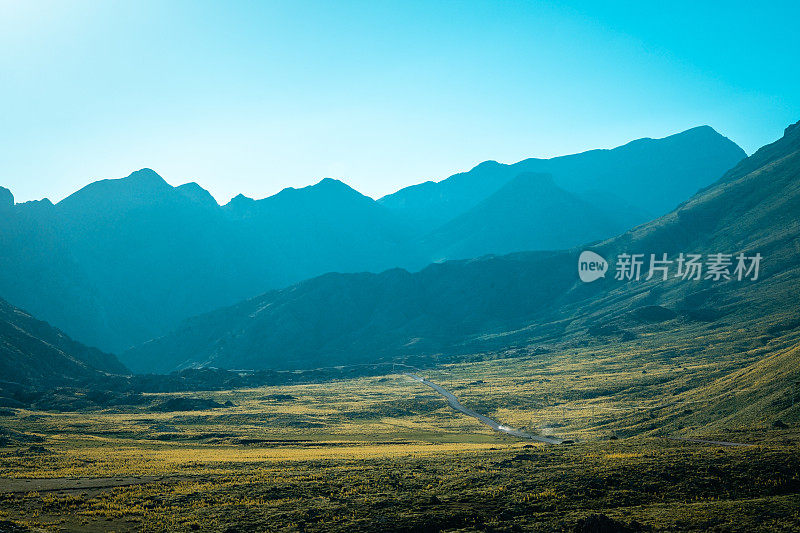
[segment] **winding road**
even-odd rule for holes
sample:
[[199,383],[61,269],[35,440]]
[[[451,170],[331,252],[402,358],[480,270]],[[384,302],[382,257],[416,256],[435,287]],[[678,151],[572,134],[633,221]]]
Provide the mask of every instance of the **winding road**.
[[445,398],[450,406],[455,410],[474,418],[498,432],[503,433],[523,439],[527,439],[550,444],[562,444],[560,439],[530,434],[523,431],[505,426],[492,419],[478,413],[462,405],[454,395],[439,385],[429,381],[415,374],[408,373],[404,373],[404,375],[418,382],[425,384],[437,392]]

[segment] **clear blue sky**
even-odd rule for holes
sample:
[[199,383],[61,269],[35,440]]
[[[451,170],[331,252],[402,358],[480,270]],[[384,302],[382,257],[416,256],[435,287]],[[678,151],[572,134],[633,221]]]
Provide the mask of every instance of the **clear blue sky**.
[[419,181],[443,178],[489,158],[508,163],[532,156],[547,157],[621,144],[635,138],[663,136],[706,123],[740,144],[748,153],[780,136],[785,126],[800,119],[800,2],[670,2],[655,8],[655,2],[328,2],[76,1],[0,0],[0,184],[10,187],[19,201],[47,197],[56,201],[96,178],[122,177],[141,167],[152,167],[174,185],[196,180],[223,203],[238,192],[261,198],[288,186],[302,186],[335,176],[374,198]]

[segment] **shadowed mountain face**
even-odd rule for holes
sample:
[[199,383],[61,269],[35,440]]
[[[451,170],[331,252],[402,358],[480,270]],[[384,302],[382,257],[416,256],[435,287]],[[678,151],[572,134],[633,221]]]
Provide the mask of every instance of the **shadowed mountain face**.
[[640,222],[640,212],[622,207],[618,203],[595,203],[560,188],[549,174],[522,173],[476,206],[433,232],[423,240],[423,247],[438,255],[437,259],[459,259],[482,256],[488,252],[499,254],[525,250],[563,249],[620,233]]
[[[712,320],[729,314],[743,321],[796,309],[800,272],[800,225],[800,126],[789,127],[784,137],[741,162],[718,181],[666,215],[591,248],[612,262],[619,253],[668,254],[673,258],[679,253],[761,253],[764,258],[758,281],[669,280],[616,281],[612,275],[585,285],[577,278],[578,249],[559,252],[523,253],[431,265],[416,274],[396,269],[378,274],[329,274],[188,320],[172,334],[144,344],[124,355],[142,368],[165,370],[195,364],[234,368],[296,368],[387,360],[399,355],[473,352],[603,327],[614,318],[642,309],[645,315],[664,306],[671,316],[680,311],[693,320]],[[569,205],[575,205],[574,198],[561,197]]]
[[[646,219],[645,211],[659,208],[650,197],[673,204],[716,179],[745,154],[734,144],[706,126],[659,140],[643,139],[613,150],[599,150],[551,160],[527,160],[511,166],[489,162],[437,184],[424,184],[376,202],[332,178],[301,189],[290,188],[261,201],[238,196],[222,207],[195,182],[173,188],[152,170],[142,169],[125,178],[94,182],[55,205],[46,200],[14,205],[12,193],[2,188],[0,197],[0,294],[86,343],[116,352],[166,333],[188,317],[327,272],[375,272],[397,267],[415,270],[435,261],[525,250],[559,249],[617,234]],[[553,179],[529,171],[552,172]]]
[[0,371],[0,392],[12,384],[25,386],[33,384],[40,387],[64,385],[98,378],[106,373],[126,374],[127,370],[123,366],[114,356],[86,346],[72,340],[60,331],[0,299]]
[[193,183],[173,188],[154,172],[146,168],[123,179],[95,182],[55,205],[45,202],[19,204],[1,215],[0,246],[5,252],[0,258],[0,293],[15,303],[20,303],[90,344],[117,350],[160,334],[186,317],[330,270],[346,271],[387,268],[400,258],[409,259],[403,243],[409,238],[403,224],[373,201],[336,180],[325,180],[314,186],[299,190],[289,189],[259,202],[238,198],[221,208],[205,190]]
[[601,201],[614,199],[616,204],[636,206],[637,224],[665,213],[706,185],[712,182],[747,155],[741,148],[708,126],[703,126],[661,139],[640,139],[611,150],[594,150],[578,154],[548,159],[528,159],[509,165],[488,161],[480,164],[468,172],[457,174],[439,182],[428,182],[408,187],[380,199],[380,203],[409,217],[436,226],[467,212],[522,173],[546,173],[552,175],[557,185],[573,193],[599,197]]

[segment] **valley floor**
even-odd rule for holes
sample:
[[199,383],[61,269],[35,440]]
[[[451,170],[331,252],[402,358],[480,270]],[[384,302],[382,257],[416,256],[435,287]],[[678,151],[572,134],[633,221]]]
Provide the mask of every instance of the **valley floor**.
[[297,460],[272,459],[266,449],[259,450],[266,460],[257,461],[221,459],[213,453],[191,453],[203,473],[180,474],[185,467],[164,470],[161,475],[139,476],[122,474],[92,483],[81,477],[7,484],[2,487],[3,519],[56,530],[107,531],[299,531],[428,531],[451,530],[480,531],[573,531],[578,520],[599,512],[625,524],[640,523],[643,530],[796,531],[800,528],[800,487],[797,449],[778,445],[741,448],[698,447],[646,439],[556,447],[502,444],[486,450],[465,449],[454,451],[412,449],[407,455],[366,457],[349,451],[336,458]]
[[[800,438],[792,386],[797,370],[797,335],[784,332],[772,337],[738,334],[701,324],[690,324],[666,334],[655,326],[636,332],[636,341],[584,340],[556,345],[518,348],[470,360],[466,358],[417,372],[452,392],[465,407],[526,432],[563,439],[565,444],[549,445],[506,436],[453,409],[432,389],[399,373],[322,383],[210,392],[146,395],[143,405],[65,412],[6,410],[0,424],[0,532],[34,529],[65,531],[576,531],[580,521],[605,521],[632,531],[796,531],[800,529]],[[164,410],[166,400],[186,397],[212,399],[225,406],[203,410]],[[723,441],[747,446],[729,446],[701,441]]]

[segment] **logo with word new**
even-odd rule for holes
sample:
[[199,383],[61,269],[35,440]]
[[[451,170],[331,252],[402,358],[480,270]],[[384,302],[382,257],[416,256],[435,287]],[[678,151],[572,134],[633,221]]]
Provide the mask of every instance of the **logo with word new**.
[[[633,253],[620,253],[616,256],[614,280],[621,281],[648,281],[652,279],[663,281],[673,278],[684,280],[723,282],[729,281],[758,280],[763,257],[759,252],[748,256],[743,252],[735,253],[711,253],[707,254],[682,252],[672,258],[666,253],[655,254]],[[609,266],[608,262],[600,255],[591,251],[583,251],[579,256],[578,271],[581,281],[589,283],[606,276]]]
[[584,251],[579,255],[578,268],[578,273],[581,281],[589,283],[594,281],[606,275],[608,268],[608,263],[603,257],[596,253],[591,251]]

